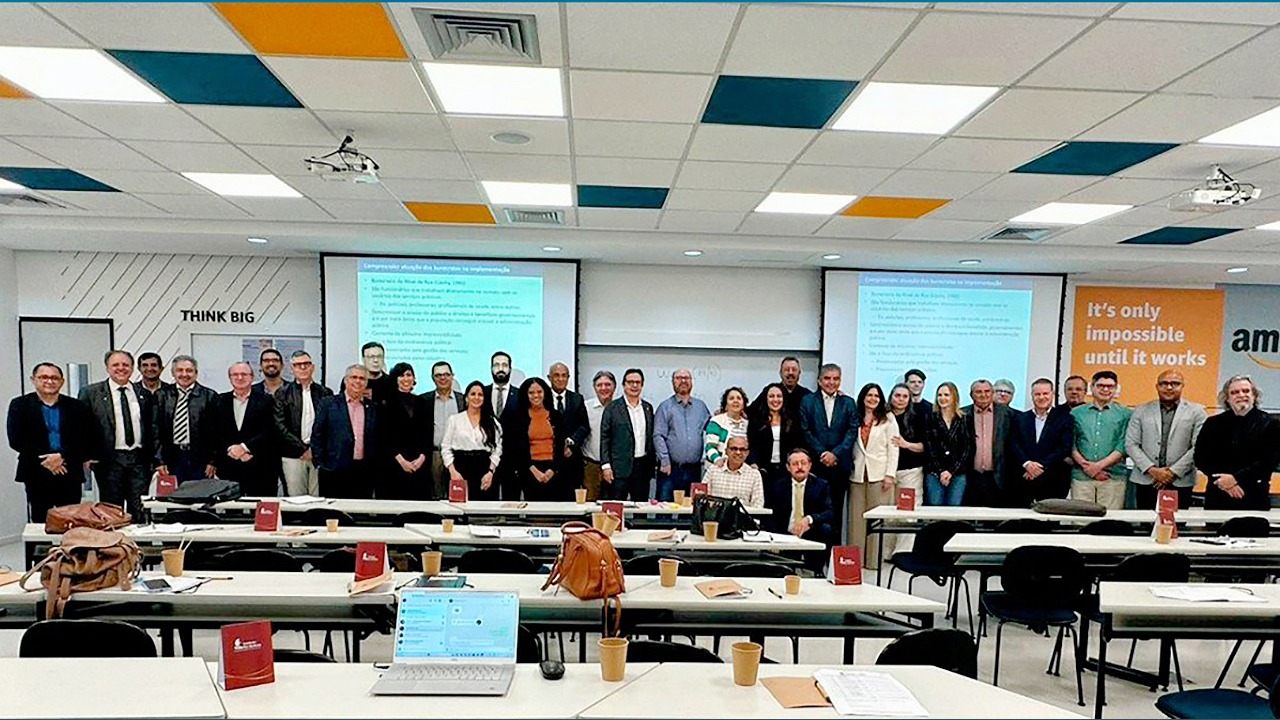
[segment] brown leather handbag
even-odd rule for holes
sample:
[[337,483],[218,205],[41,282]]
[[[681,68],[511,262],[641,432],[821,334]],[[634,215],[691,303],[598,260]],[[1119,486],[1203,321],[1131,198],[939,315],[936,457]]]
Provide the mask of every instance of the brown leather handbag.
[[[569,522],[561,525],[562,541],[560,551],[547,579],[542,587],[544,591],[553,584],[559,585],[581,600],[600,599],[604,601],[603,614],[604,636],[619,635],[621,620],[621,594],[625,592],[625,581],[621,561],[609,538],[601,531],[581,522]],[[614,609],[614,620],[610,628],[609,613],[611,604]]]
[[20,583],[24,590],[35,590],[26,587],[28,579],[38,571],[47,595],[46,617],[50,619],[61,617],[67,600],[73,593],[115,588],[128,589],[140,570],[141,554],[137,545],[122,533],[79,527],[67,531],[63,536],[60,545],[51,549],[46,557],[24,575]]
[[60,534],[77,527],[85,527],[101,530],[112,530],[129,525],[132,520],[131,515],[123,510],[120,506],[101,502],[87,502],[78,504],[55,507],[49,510],[46,517],[45,533]]

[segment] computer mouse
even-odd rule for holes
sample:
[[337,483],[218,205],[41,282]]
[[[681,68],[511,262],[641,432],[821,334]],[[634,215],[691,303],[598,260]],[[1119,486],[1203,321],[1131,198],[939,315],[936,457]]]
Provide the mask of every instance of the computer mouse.
[[565,666],[560,660],[543,660],[540,664],[540,670],[543,677],[548,680],[558,680],[563,677],[565,670]]

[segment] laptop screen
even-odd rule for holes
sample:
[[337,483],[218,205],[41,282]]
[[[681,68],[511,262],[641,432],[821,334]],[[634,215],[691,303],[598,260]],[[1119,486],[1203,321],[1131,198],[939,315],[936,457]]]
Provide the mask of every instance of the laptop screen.
[[472,661],[515,661],[519,608],[517,593],[512,592],[483,592],[459,590],[405,589],[401,593],[398,611],[394,661],[447,660]]

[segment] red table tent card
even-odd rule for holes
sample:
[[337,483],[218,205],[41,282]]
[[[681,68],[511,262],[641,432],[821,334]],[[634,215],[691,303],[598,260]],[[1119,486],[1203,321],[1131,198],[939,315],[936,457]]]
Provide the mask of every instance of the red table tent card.
[[900,511],[914,511],[916,508],[917,494],[915,488],[900,488],[897,490],[896,503],[896,508]]
[[448,501],[451,502],[465,503],[467,501],[468,487],[465,479],[455,479],[451,478],[449,483],[448,496]]
[[221,629],[221,641],[219,649],[218,682],[226,691],[275,682],[271,623],[265,620],[242,623],[225,625]]
[[862,585],[862,569],[861,548],[854,546],[836,546],[832,548],[828,570],[828,579],[836,585]]
[[354,579],[348,588],[349,593],[354,595],[372,590],[392,580],[392,574],[385,542],[359,542],[355,549],[356,558]]
[[262,532],[276,532],[280,530],[280,501],[258,501],[255,512],[254,530]]
[[690,485],[689,497],[694,500],[700,496],[709,494],[709,484],[698,482]]
[[156,497],[163,498],[169,496],[178,488],[178,480],[176,476],[170,475],[160,474],[157,479],[156,492]]
[[1172,525],[1172,539],[1176,539],[1178,535],[1176,519],[1176,513],[1179,507],[1178,495],[1175,490],[1163,489],[1157,493],[1157,525]]

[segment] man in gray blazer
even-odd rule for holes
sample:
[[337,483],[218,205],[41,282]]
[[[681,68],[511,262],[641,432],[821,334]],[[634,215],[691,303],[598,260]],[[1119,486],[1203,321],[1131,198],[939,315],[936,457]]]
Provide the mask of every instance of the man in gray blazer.
[[134,357],[124,350],[110,350],[105,357],[108,380],[88,385],[81,389],[79,399],[87,405],[96,422],[98,438],[94,445],[98,449],[89,460],[99,487],[100,498],[105,502],[122,506],[140,523],[147,518],[140,499],[147,491],[155,459],[153,395],[138,392],[131,381],[134,369]]
[[1154,509],[1159,489],[1174,489],[1178,494],[1180,509],[1191,507],[1192,491],[1196,478],[1194,463],[1194,448],[1207,414],[1204,406],[1182,399],[1185,379],[1179,370],[1166,370],[1158,376],[1156,385],[1158,400],[1147,402],[1135,408],[1127,425],[1125,451],[1135,464],[1129,479],[1135,486],[1136,503],[1139,509]]
[[654,410],[651,404],[642,399],[644,376],[640,368],[627,369],[623,376],[624,397],[613,400],[604,410],[601,422],[600,452],[602,481],[601,492],[603,499],[644,501],[648,499],[650,481],[654,474],[656,453],[653,438]]

